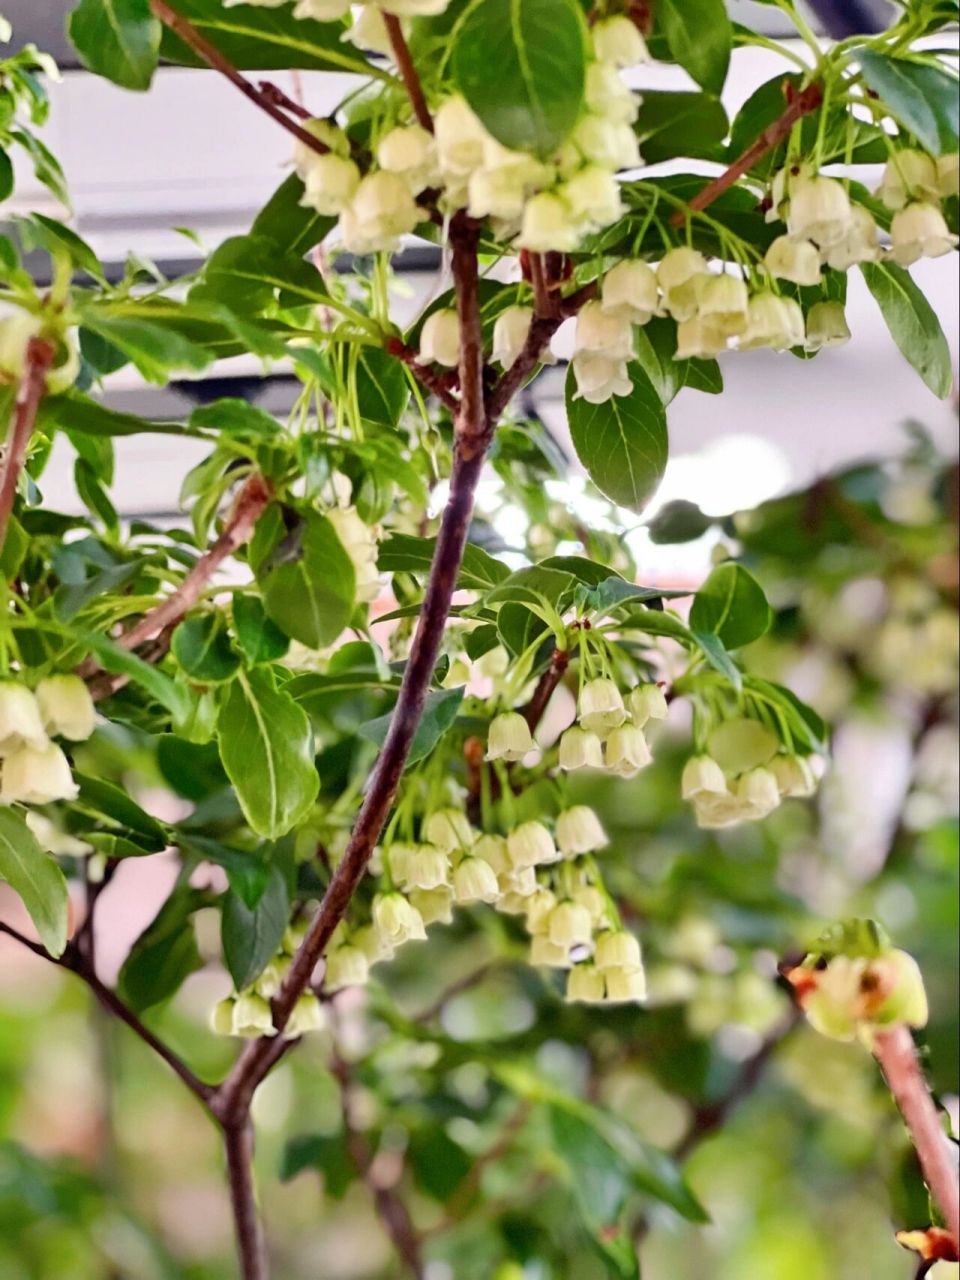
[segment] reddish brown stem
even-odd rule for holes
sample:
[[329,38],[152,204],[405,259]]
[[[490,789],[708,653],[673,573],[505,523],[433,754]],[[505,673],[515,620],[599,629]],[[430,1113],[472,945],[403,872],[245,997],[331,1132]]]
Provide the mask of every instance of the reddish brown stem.
[[456,381],[456,375],[450,371],[439,373],[429,366],[419,363],[418,359],[419,353],[396,337],[389,337],[384,344],[385,350],[391,355],[405,364],[411,370],[427,391],[443,403],[454,414],[460,406],[456,396],[452,394],[451,383]]
[[537,316],[544,319],[555,318],[559,313],[559,297],[553,288],[546,255],[531,253],[529,257],[530,278],[534,294],[534,309]]
[[523,708],[522,713],[531,731],[534,732],[541,720],[552,696],[561,681],[569,663],[570,655],[568,650],[555,649],[548,667],[541,676],[527,705]]
[[0,550],[2,550],[19,480],[34,427],[38,410],[46,388],[46,377],[55,357],[55,347],[48,340],[33,336],[28,343],[24,359],[24,370],[19,384],[9,428],[0,481]]
[[[823,94],[821,86],[815,81],[796,93],[788,80],[783,88],[788,103],[783,113],[765,129],[755,141],[721,174],[708,184],[689,201],[689,210],[704,210],[741,177],[752,169],[766,153],[787,139],[795,123],[806,115],[816,110],[822,104]],[[685,211],[681,210],[672,216],[671,223],[675,226],[683,225],[686,215]]]
[[433,122],[425,98],[420,80],[404,35],[400,18],[384,10],[382,14],[390,41],[396,63],[418,122],[428,132],[433,133]]
[[910,1032],[905,1025],[897,1025],[888,1031],[877,1033],[874,1040],[873,1051],[904,1120],[917,1153],[924,1178],[934,1199],[941,1211],[956,1248],[960,1249],[960,1186],[955,1148],[943,1130],[939,1114],[927,1085]]
[[193,24],[164,0],[150,0],[150,8],[153,15],[194,51],[201,60],[228,79],[251,101],[307,147],[320,154],[326,154],[329,148],[317,138],[290,118],[275,102],[272,88],[266,92],[246,80],[239,71],[213,44],[209,42]]
[[311,119],[311,113],[300,103],[296,101],[287,94],[277,85],[270,81],[260,80],[257,86],[264,99],[272,103],[278,107],[303,120]]
[[245,1118],[242,1123],[225,1127],[224,1136],[228,1180],[237,1238],[237,1244],[242,1280],[267,1280],[269,1273],[265,1244],[257,1207],[253,1173],[253,1158],[254,1136],[249,1120]]

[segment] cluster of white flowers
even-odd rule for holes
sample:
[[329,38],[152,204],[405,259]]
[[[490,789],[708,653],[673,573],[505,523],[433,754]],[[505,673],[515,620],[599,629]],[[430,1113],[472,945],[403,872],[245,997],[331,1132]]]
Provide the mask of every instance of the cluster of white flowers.
[[[341,20],[363,4],[363,14],[355,20],[354,26],[363,23],[368,26],[374,23],[382,25],[384,12],[402,18],[442,15],[451,0],[223,0],[225,9],[245,4],[268,8],[281,8],[293,3],[293,16],[299,19],[332,22]],[[364,46],[379,51],[374,43]],[[390,49],[387,41],[386,50]]]
[[[305,923],[288,926],[279,952],[266,966],[258,978],[249,988],[232,994],[217,1003],[211,1012],[210,1025],[216,1034],[250,1039],[276,1035],[270,1001],[278,994],[292,963],[292,959],[303,940],[306,930]],[[308,1032],[325,1029],[326,1021],[323,1008],[317,996],[312,991],[305,991],[298,999],[284,1028],[283,1037],[291,1040]]]
[[781,751],[779,739],[759,721],[745,717],[737,717],[723,722],[711,733],[707,743],[708,753],[692,757],[684,768],[681,785],[683,798],[693,804],[698,826],[705,829],[718,829],[765,818],[787,797],[805,797],[813,794],[818,783],[808,758]]
[[587,681],[580,691],[577,722],[564,732],[559,741],[559,767],[566,772],[586,768],[604,769],[625,778],[630,778],[651,762],[652,756],[643,730],[649,721],[664,719],[667,713],[667,702],[662,690],[657,684],[642,684],[628,691],[625,701],[615,681],[602,677]]
[[[0,803],[11,804],[43,805],[60,800],[73,800],[78,793],[67,756],[51,738],[60,737],[72,742],[84,741],[93,733],[96,719],[94,706],[85,682],[73,674],[57,674],[41,680],[34,692],[12,679],[0,683]],[[77,853],[77,847],[50,822],[31,822],[34,833],[50,852]]]
[[941,209],[942,200],[960,195],[960,153],[951,153],[935,158],[917,150],[901,150],[893,154],[886,167],[881,184],[876,193],[886,206],[895,212],[891,225],[891,255],[901,266],[909,266],[921,258],[942,256],[958,245],[958,237],[949,231]]

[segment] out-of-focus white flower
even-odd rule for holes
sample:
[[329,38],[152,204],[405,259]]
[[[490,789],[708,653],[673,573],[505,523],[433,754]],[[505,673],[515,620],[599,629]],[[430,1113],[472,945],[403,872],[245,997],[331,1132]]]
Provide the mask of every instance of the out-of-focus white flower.
[[675,356],[676,360],[695,358],[710,358],[719,354],[727,349],[729,335],[720,324],[703,317],[695,315],[689,319],[679,321],[677,325],[677,345]]
[[764,257],[764,262],[768,270],[776,277],[787,280],[802,286],[812,286],[818,284],[821,278],[819,249],[811,242],[805,240],[797,241],[788,236],[779,236],[771,243]]
[[778,754],[769,763],[767,767],[775,778],[781,795],[788,797],[808,797],[816,791],[817,781],[809,762],[805,757],[793,755]]
[[844,185],[836,179],[818,176],[799,178],[791,184],[787,226],[791,236],[812,240],[823,250],[843,239],[849,226],[851,211],[850,201]]
[[468,855],[464,857],[454,870],[452,878],[453,896],[458,903],[465,904],[480,902],[490,903],[496,901],[501,894],[497,876],[490,864],[483,859]]
[[747,330],[738,343],[741,350],[768,347],[778,351],[804,345],[805,331],[802,309],[794,299],[780,297],[770,292],[764,291],[753,296],[749,301]]
[[887,207],[895,211],[903,208],[912,201],[935,201],[940,198],[938,164],[930,155],[914,149],[904,149],[893,154],[887,162],[880,184],[875,193]]
[[569,957],[569,947],[554,943],[548,936],[542,934],[532,936],[528,959],[530,964],[534,966],[564,969],[570,968],[572,963]]
[[743,810],[744,816],[752,820],[757,820],[766,816],[780,804],[780,791],[776,777],[768,768],[756,767],[743,774],[738,780],[735,794]]
[[411,904],[420,914],[425,926],[435,923],[448,924],[452,922],[453,916],[452,906],[453,902],[452,890],[445,886],[430,890],[411,889],[409,896]]
[[438,180],[436,145],[432,136],[418,124],[392,128],[381,139],[377,146],[377,161],[381,169],[399,174],[406,180],[415,195]]
[[556,821],[556,833],[557,843],[562,853],[567,856],[575,856],[604,848],[609,842],[605,831],[595,811],[586,805],[577,805],[561,812]]
[[72,776],[69,763],[63,752],[56,744],[50,743],[38,749],[25,744],[4,758],[0,778],[0,801],[7,803],[17,802],[42,805],[58,800],[73,800],[78,795],[79,789]]
[[632,777],[649,763],[652,758],[650,750],[642,730],[634,725],[623,725],[612,730],[607,738],[604,748],[606,768],[621,777]]
[[430,314],[425,320],[421,330],[418,360],[421,364],[435,363],[451,368],[456,367],[459,361],[460,345],[460,334],[459,321],[456,310],[451,309],[440,309]]
[[472,856],[480,858],[487,862],[493,869],[498,876],[511,870],[512,866],[507,847],[506,839],[499,835],[489,833],[481,835],[471,849]]
[[42,318],[17,308],[0,318],[0,375],[6,375],[7,379],[18,379],[23,373],[27,348],[31,338],[38,336],[42,327]]
[[550,913],[547,922],[547,935],[552,943],[557,946],[571,947],[590,943],[592,936],[592,922],[589,912],[582,906],[570,900],[566,900],[557,904]]
[[380,591],[380,581],[377,566],[377,538],[375,529],[367,526],[353,507],[338,507],[328,510],[327,517],[354,566],[356,598],[363,603],[375,600]]
[[639,144],[636,135],[630,125],[621,121],[611,120],[599,115],[586,114],[578,123],[571,137],[572,144],[583,158],[613,171],[636,168],[642,163]]
[[356,193],[361,179],[359,168],[351,159],[332,154],[315,156],[315,162],[307,169],[304,181],[304,193],[300,201],[301,206],[311,208],[324,215],[339,215],[348,205]]
[[330,951],[325,958],[324,986],[327,991],[333,993],[351,986],[362,986],[367,982],[369,974],[369,963],[366,955],[358,946],[347,943]]
[[400,17],[435,16],[443,13],[451,0],[375,0],[384,11]]
[[[297,0],[294,9],[294,17],[298,19],[310,19],[323,22],[331,22],[344,18],[350,11],[351,5],[350,0]],[[225,5],[243,2],[243,0],[225,0]],[[278,0],[267,0],[270,7],[275,7]],[[254,3],[263,3],[263,0],[254,0]],[[279,0],[282,4],[286,0]]]
[[823,348],[842,345],[850,340],[851,335],[847,322],[843,304],[837,301],[816,302],[811,308],[806,319],[806,337],[805,346],[808,351],[816,351]]
[[533,308],[522,306],[514,306],[506,309],[496,319],[493,332],[492,351],[492,359],[505,369],[510,367],[522,352],[528,338],[533,317]]
[[507,846],[510,859],[514,868],[530,867],[552,863],[558,861],[560,857],[552,836],[547,828],[541,822],[529,821],[521,824],[507,835]]
[[613,121],[631,124],[637,119],[640,103],[639,97],[632,92],[622,80],[615,67],[608,62],[596,61],[587,66],[585,80],[585,101],[589,111]]
[[681,780],[681,793],[684,800],[691,800],[701,795],[726,795],[728,790],[725,774],[719,764],[709,756],[701,755],[690,758],[685,765]]
[[536,747],[526,719],[518,712],[510,712],[497,715],[489,726],[486,760],[502,759],[512,762],[518,761]]
[[633,388],[626,360],[599,354],[580,354],[574,355],[571,363],[577,385],[575,396],[591,404],[604,404],[613,396],[628,396]]
[[325,1012],[317,996],[311,992],[305,992],[299,996],[283,1030],[283,1038],[293,1039],[309,1032],[325,1029],[326,1024]]
[[623,14],[599,20],[592,28],[591,33],[595,55],[601,61],[609,63],[618,68],[630,67],[650,60],[645,41],[636,24]]
[[568,974],[565,996],[567,1002],[602,1003],[605,996],[605,984],[604,977],[592,964],[582,963],[574,966]]
[[[348,137],[333,121],[319,117],[304,121],[301,127],[328,148],[328,154],[345,158],[349,156],[350,146]],[[314,166],[326,157],[322,154],[298,139],[294,145],[293,164],[298,177],[305,182]]]
[[446,173],[466,178],[475,170],[483,166],[484,152],[484,140],[488,136],[482,124],[462,97],[454,96],[443,101],[434,113],[434,132],[441,169]]
[[604,312],[627,320],[632,324],[645,325],[659,310],[659,294],[656,273],[646,262],[639,260],[624,260],[614,266],[603,278],[601,290],[601,305]]
[[45,678],[38,684],[35,695],[45,729],[52,736],[58,736],[73,741],[83,741],[90,737],[96,725],[96,713],[93,701],[86,684],[80,677],[69,673],[62,673]]
[[405,860],[403,870],[403,884],[407,890],[414,888],[428,890],[448,886],[450,867],[449,856],[445,851],[431,844],[421,844],[415,848],[409,857]]
[[598,735],[573,725],[564,732],[559,742],[559,767],[566,772],[584,768],[603,769],[602,741]]
[[240,993],[232,1003],[231,1014],[231,1035],[243,1038],[256,1038],[275,1035],[270,1004],[265,998],[253,992]]
[[937,190],[941,199],[947,199],[951,197],[960,195],[960,153],[955,152],[939,156],[936,161],[937,181]]
[[393,46],[385,23],[382,9],[375,3],[365,3],[355,17],[353,23],[344,34],[342,38],[361,50],[377,53],[389,59],[393,60]]
[[650,720],[658,720],[666,718],[669,710],[665,694],[658,684],[652,683],[644,683],[629,691],[626,704],[633,724],[641,728]]
[[381,170],[367,175],[362,178],[350,203],[340,215],[340,233],[345,249],[360,254],[396,248],[402,235],[411,233],[422,217],[407,183],[399,175]]
[[645,976],[642,969],[609,968],[604,972],[606,1003],[638,1003],[646,1000],[647,992]]
[[409,940],[426,940],[426,931],[423,920],[416,908],[402,894],[395,892],[379,893],[374,899],[372,909],[374,924],[378,932],[391,947],[398,947]]
[[623,930],[606,930],[597,936],[595,949],[594,962],[598,970],[616,969],[637,971],[642,968],[641,948],[637,939],[631,934]]
[[939,208],[931,203],[911,203],[894,215],[891,227],[892,255],[901,266],[909,266],[923,257],[933,258],[945,255],[958,244],[958,235],[951,233]]
[[557,192],[545,191],[533,196],[525,203],[521,232],[517,242],[520,247],[535,252],[571,252],[577,247],[580,236],[578,221],[566,201]]
[[0,757],[7,755],[26,745],[39,749],[47,745],[47,734],[44,728],[41,709],[35,695],[25,686],[10,680],[0,681]]
[[657,268],[657,279],[664,296],[665,307],[674,319],[682,322],[696,315],[698,307],[697,277],[706,273],[707,265],[703,255],[697,250],[686,247],[679,247],[668,252]]
[[606,227],[625,213],[619,186],[615,174],[598,164],[589,164],[568,178],[559,189],[559,193],[569,208],[576,222],[587,227]]
[[878,229],[874,218],[864,206],[852,203],[850,221],[844,236],[823,251],[823,260],[831,268],[844,271],[862,262],[875,261],[880,255],[880,250]]
[[725,773],[736,775],[767,764],[779,749],[779,740],[765,725],[750,717],[733,717],[720,723],[709,735],[708,746],[710,754],[718,763]]
[[60,829],[55,823],[45,816],[33,810],[28,810],[25,815],[26,824],[42,849],[51,854],[58,855],[80,857],[92,852],[94,847],[84,841]]
[[466,815],[462,810],[451,807],[433,811],[424,825],[424,832],[427,840],[448,853],[469,849],[475,841],[475,834]]

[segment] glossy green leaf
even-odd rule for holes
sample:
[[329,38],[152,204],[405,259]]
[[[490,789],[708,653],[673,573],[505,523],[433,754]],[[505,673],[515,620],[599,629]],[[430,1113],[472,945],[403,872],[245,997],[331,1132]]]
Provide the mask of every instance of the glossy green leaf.
[[[385,573],[407,572],[424,575],[429,571],[436,548],[436,538],[393,533],[379,548],[378,567]],[[476,544],[467,543],[457,582],[459,589],[486,591],[504,581],[510,574],[508,567],[491,556]]]
[[64,876],[56,861],[42,849],[19,812],[3,806],[0,810],[0,875],[20,898],[36,928],[44,947],[54,957],[59,957],[66,947],[68,918],[68,893]]
[[707,93],[644,90],[637,120],[634,126],[646,164],[654,164],[677,157],[715,159],[722,157],[722,145],[729,129],[726,112],[718,99]]
[[240,665],[240,657],[233,651],[222,617],[215,612],[186,618],[174,630],[171,640],[171,651],[179,666],[192,680],[202,683],[220,683],[232,678]]
[[314,209],[301,204],[305,185],[295,173],[290,173],[254,220],[250,232],[252,236],[271,240],[282,248],[285,253],[304,254],[321,242],[338,221],[335,217],[318,214]]
[[74,390],[70,393],[49,398],[43,402],[39,415],[40,422],[55,426],[69,427],[70,431],[99,436],[124,436],[149,433],[177,435],[192,433],[178,423],[158,422],[110,409],[92,398]]
[[871,49],[862,49],[856,55],[866,84],[877,94],[899,124],[911,132],[927,151],[937,156],[956,152],[960,143],[960,96],[956,78],[926,62],[922,63],[905,58],[893,57]]
[[159,852],[167,847],[169,840],[165,827],[137,804],[124,790],[107,781],[74,771],[74,778],[80,789],[76,807],[102,820],[150,852]]
[[250,827],[264,838],[274,839],[283,835],[307,814],[317,795],[320,782],[314,765],[312,732],[306,714],[286,692],[277,688],[269,671],[258,668],[248,672],[240,672],[228,689],[218,716],[217,727],[221,758]]
[[221,910],[221,939],[225,964],[238,991],[250,986],[277,952],[289,919],[290,905],[285,877],[277,866],[271,866],[257,901],[249,905],[240,893],[231,888],[224,897]]
[[658,545],[683,543],[695,540],[703,535],[715,522],[713,518],[705,515],[696,504],[682,499],[666,503],[647,524],[649,535],[652,542]]
[[[405,767],[409,767],[428,755],[440,739],[453,725],[464,696],[463,687],[446,690],[435,690],[427,694],[422,715],[415,731]],[[362,724],[358,732],[381,747],[385,742],[392,718],[392,713]]]
[[105,636],[92,632],[85,631],[78,633],[78,637],[93,653],[104,669],[114,674],[125,675],[140,685],[155,699],[169,710],[178,721],[189,717],[191,705],[189,694],[158,669]]
[[640,512],[658,487],[666,466],[668,447],[667,425],[662,401],[648,375],[637,363],[629,366],[632,388],[628,396],[614,396],[604,404],[592,405],[576,397],[576,381],[571,367],[566,384],[567,415],[572,438],[578,457],[593,481],[606,496],[621,506]]
[[690,612],[690,627],[695,632],[716,635],[728,649],[738,648],[751,642],[766,633],[772,622],[773,614],[760,585],[749,571],[735,562],[725,562],[715,568],[696,594]]
[[81,0],[68,19],[68,33],[84,64],[88,69],[128,89],[144,90],[149,87],[157,65],[162,25],[152,14],[149,0]]
[[656,389],[664,405],[669,405],[684,386],[710,394],[719,394],[723,388],[723,380],[718,361],[714,359],[675,359],[677,343],[675,323],[663,317],[656,317],[635,331],[635,349],[638,362]]
[[684,68],[696,83],[714,95],[720,95],[725,82],[732,48],[733,32],[724,0],[660,0],[655,11],[657,21],[674,60]]
[[861,270],[867,285],[877,302],[896,345],[927,386],[938,398],[945,399],[951,392],[953,380],[952,361],[948,345],[939,321],[928,300],[905,270],[891,262],[861,263]]
[[583,100],[586,36],[582,13],[574,0],[483,0],[470,8],[456,31],[452,62],[455,84],[491,134],[505,146],[548,156],[562,144],[576,123]]
[[139,1014],[174,995],[188,976],[204,966],[198,949],[192,919],[192,914],[209,903],[211,896],[206,892],[178,884],[153,920],[135,941],[120,970],[117,987],[119,996]]
[[98,334],[127,355],[146,380],[163,385],[168,382],[171,374],[176,371],[202,371],[213,360],[213,354],[174,330],[144,320],[118,315],[109,316],[89,309],[84,316],[84,322],[89,329]]
[[397,426],[410,398],[410,387],[402,363],[380,348],[367,346],[360,349],[357,363],[356,380],[357,404],[361,418],[365,421],[388,427]]
[[247,661],[251,665],[274,661],[284,656],[289,649],[290,639],[269,619],[259,598],[251,595],[237,594],[233,599],[231,608],[237,641]]
[[281,429],[280,424],[273,415],[239,397],[225,397],[199,407],[190,415],[191,426],[203,431],[217,431],[229,436],[257,440],[277,435]]
[[264,606],[269,617],[287,635],[312,649],[322,648],[336,640],[350,620],[355,606],[356,578],[353,564],[329,520],[313,512],[307,513],[289,535],[284,532],[277,508],[267,513],[262,536],[259,531],[251,551],[251,558],[261,589]]
[[318,270],[299,255],[278,247],[273,240],[265,236],[242,235],[228,238],[210,256],[205,266],[202,281],[191,290],[190,300],[204,302],[214,301],[236,308],[238,313],[249,319],[272,304],[279,290],[290,296],[291,304],[322,303],[328,299],[327,291]]

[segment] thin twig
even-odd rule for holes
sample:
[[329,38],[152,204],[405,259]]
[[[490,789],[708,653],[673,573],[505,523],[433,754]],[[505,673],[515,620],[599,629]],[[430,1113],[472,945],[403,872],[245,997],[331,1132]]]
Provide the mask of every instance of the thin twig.
[[7,935],[36,955],[49,961],[56,963],[43,946],[31,940],[5,921],[0,920],[0,932]]
[[570,654],[568,650],[555,649],[549,665],[540,678],[528,703],[521,711],[532,733],[538,726],[555,691],[568,667]]
[[38,409],[46,388],[46,378],[55,357],[55,349],[52,343],[42,338],[32,336],[27,345],[24,360],[24,369],[18,388],[10,423],[0,478],[0,551],[5,543],[6,533],[29,443],[32,436]]
[[269,1273],[265,1244],[258,1212],[253,1175],[253,1149],[254,1141],[252,1127],[248,1119],[238,1125],[226,1127],[224,1131],[225,1151],[231,1202],[236,1230],[242,1280],[267,1280]]
[[303,120],[312,119],[311,114],[301,103],[296,101],[287,94],[277,85],[270,81],[262,80],[258,82],[258,89],[265,99],[272,102],[277,106]]
[[227,78],[250,100],[308,148],[320,154],[325,154],[330,150],[323,142],[293,120],[275,103],[272,87],[266,92],[246,80],[239,71],[213,44],[209,42],[193,24],[164,0],[149,0],[152,14],[194,51],[201,60]]
[[953,1238],[954,1246],[960,1250],[960,1181],[957,1164],[957,1150],[943,1130],[938,1111],[928,1088],[909,1029],[901,1023],[874,1036],[873,1051],[904,1120],[919,1159],[924,1178]]
[[390,41],[396,63],[418,122],[428,132],[433,133],[433,123],[423,91],[421,82],[404,35],[400,19],[392,13],[383,10],[382,15]]
[[[783,113],[765,129],[755,141],[722,173],[709,183],[688,202],[688,208],[695,211],[705,209],[741,177],[752,169],[765,154],[787,139],[795,123],[805,116],[818,109],[823,100],[823,92],[820,84],[814,82],[797,92],[790,81],[784,81],[784,93],[787,98],[787,105]],[[671,217],[672,226],[681,226],[686,218],[686,210],[680,210]]]
[[451,412],[456,413],[460,403],[452,392],[450,383],[456,381],[456,376],[449,371],[437,374],[430,366],[419,363],[419,353],[396,337],[389,337],[384,344],[386,352],[407,365],[424,387],[429,392],[444,404]]

